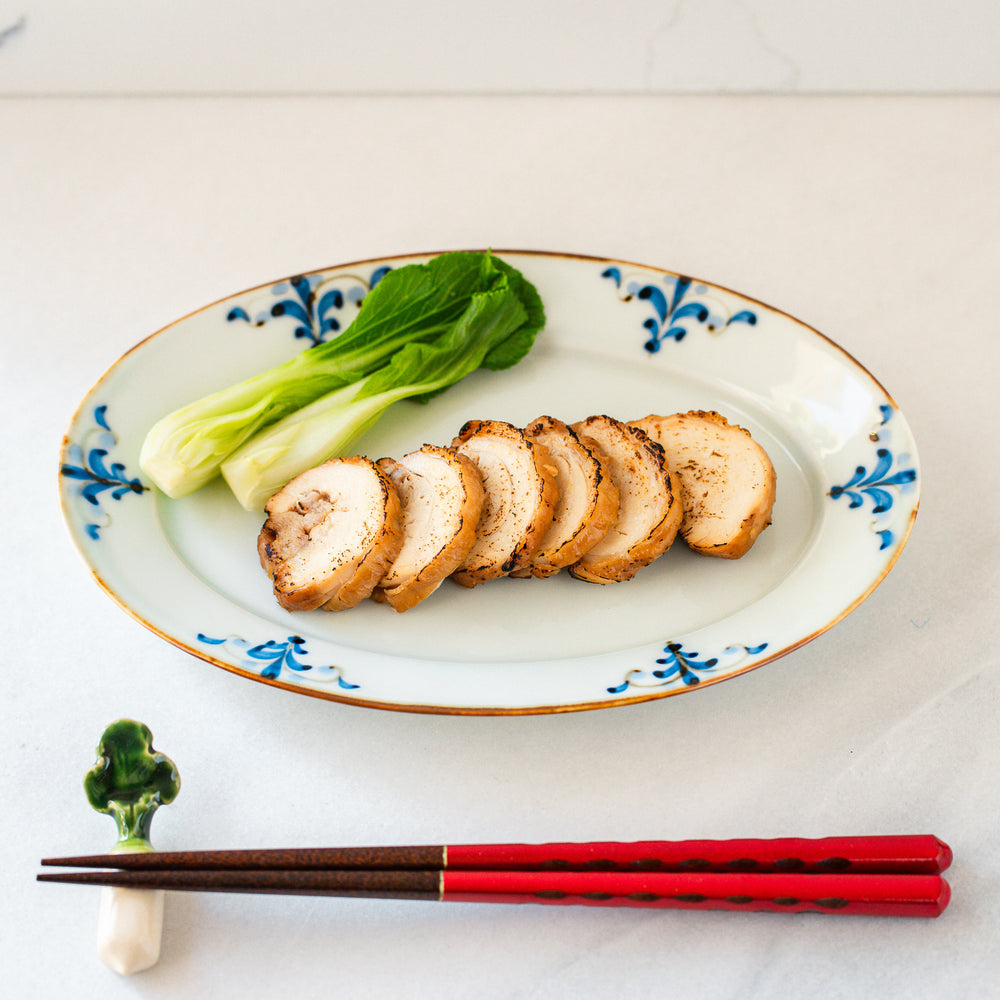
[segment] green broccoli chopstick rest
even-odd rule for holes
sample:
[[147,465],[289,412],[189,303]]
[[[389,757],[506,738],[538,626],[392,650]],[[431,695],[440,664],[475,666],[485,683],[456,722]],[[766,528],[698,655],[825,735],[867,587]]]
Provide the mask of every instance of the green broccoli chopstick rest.
[[[87,797],[93,808],[114,818],[118,831],[118,840],[111,853],[153,851],[148,834],[156,808],[175,800],[180,788],[180,779],[176,767],[168,757],[154,750],[151,731],[144,724],[123,718],[107,727],[97,748],[98,760],[85,776],[84,786]],[[104,886],[101,891],[98,925],[98,953],[103,962],[119,974],[126,975],[150,968],[159,959],[163,920],[164,891]]]

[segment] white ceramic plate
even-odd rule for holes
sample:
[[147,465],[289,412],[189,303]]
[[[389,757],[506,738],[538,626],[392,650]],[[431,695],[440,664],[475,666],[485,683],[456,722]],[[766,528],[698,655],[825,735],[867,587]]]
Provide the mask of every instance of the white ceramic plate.
[[893,566],[909,534],[918,507],[919,477],[915,444],[901,412],[874,377],[830,340],[786,314],[723,288],[650,267],[556,253],[496,251],[536,283],[549,319],[532,352],[513,370],[475,373],[426,406],[400,402],[351,450],[375,458],[406,453],[426,442],[447,444],[469,418],[502,419],[522,426],[543,412],[571,422],[599,412],[625,419],[692,409],[714,409],[750,430],[773,458],[778,485],[772,523],[748,555],[737,562],[696,556],[680,542],[630,582],[596,587],[561,574],[547,580],[500,580],[469,590],[447,583],[420,606],[402,615],[372,601],[348,612],[287,613],[277,605],[257,560],[256,537],[262,518],[241,510],[221,480],[182,500],[169,500],[140,479],[137,454],[149,426],[177,406],[271,366],[349,323],[359,299],[386,268],[429,258],[419,255],[352,263],[243,292],[187,316],[148,338],[114,364],[83,401],[71,424],[61,459],[61,499],[71,534],[98,582],[123,608],[159,635],[203,660],[255,680],[314,696],[378,708],[445,713],[518,714],[600,708],[670,696],[720,682],[788,653],[840,621],[867,597]]

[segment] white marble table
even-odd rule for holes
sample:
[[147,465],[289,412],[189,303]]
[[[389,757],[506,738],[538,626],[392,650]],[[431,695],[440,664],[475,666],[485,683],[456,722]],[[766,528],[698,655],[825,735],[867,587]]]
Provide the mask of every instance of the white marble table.
[[[707,998],[997,996],[1000,899],[997,602],[997,311],[991,299],[1000,271],[1000,101],[994,98],[383,98],[3,100],[0,104],[0,310],[7,529],[5,694],[2,703],[4,865],[0,949],[4,980],[21,996],[312,996],[525,998],[681,995]],[[301,697],[228,675],[164,643],[121,611],[94,585],[61,523],[55,477],[61,436],[79,400],[116,357],[169,321],[228,293],[293,272],[381,254],[485,245],[595,253],[682,270],[774,303],[829,335],[881,379],[909,419],[921,451],[923,500],[911,541],[890,576],[857,611],[813,643],[761,670],[691,695],[616,710],[518,718],[460,718],[373,711]],[[161,964],[135,980],[120,980],[94,958],[95,893],[33,883],[39,857],[109,847],[111,823],[88,810],[80,784],[103,726],[122,715],[144,720],[180,767],[185,787],[153,825],[158,847],[241,846],[934,832],[954,847],[953,904],[938,921],[917,921],[195,896],[170,898]]]

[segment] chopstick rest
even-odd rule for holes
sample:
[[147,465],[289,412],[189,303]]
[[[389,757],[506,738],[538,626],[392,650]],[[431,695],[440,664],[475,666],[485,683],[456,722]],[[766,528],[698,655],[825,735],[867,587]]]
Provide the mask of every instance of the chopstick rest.
[[[180,790],[180,777],[172,760],[154,749],[152,733],[143,723],[130,719],[120,719],[106,727],[97,748],[98,759],[85,775],[83,788],[93,809],[113,817],[118,831],[118,840],[111,856],[118,859],[154,850],[149,839],[152,820],[157,808],[173,801]],[[164,894],[160,892],[133,892],[107,887],[102,890],[98,912],[97,948],[100,959],[118,974],[127,975],[151,968],[159,959],[164,912]]]

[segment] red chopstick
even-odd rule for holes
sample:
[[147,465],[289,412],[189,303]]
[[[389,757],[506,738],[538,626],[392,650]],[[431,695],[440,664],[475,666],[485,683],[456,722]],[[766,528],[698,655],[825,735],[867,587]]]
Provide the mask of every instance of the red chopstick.
[[687,872],[836,874],[939,874],[949,867],[953,855],[948,845],[933,835],[847,837],[613,842],[354,847],[162,852],[82,856],[44,859],[42,865],[128,869],[267,870],[417,870]]
[[115,870],[39,874],[38,881],[196,891],[376,897],[465,902],[494,902],[825,913],[936,917],[948,906],[951,890],[941,874],[952,862],[951,848],[932,835],[901,836],[521,844],[452,845],[128,853],[44,859],[41,864]]
[[830,875],[717,873],[513,872],[445,871],[442,878],[441,897],[442,901],[575,904],[672,909],[697,909],[787,912],[821,912],[848,915],[938,917],[951,900],[949,884],[938,875]]
[[408,899],[485,903],[528,903],[669,909],[792,912],[814,912],[845,915],[935,917],[942,913],[950,900],[950,886],[940,875],[910,874],[763,874],[700,872],[570,872],[450,870],[250,870],[157,869],[151,870],[40,874],[39,881],[170,890]]
[[621,843],[560,843],[536,845],[469,845],[446,847],[445,864],[446,869],[595,870],[809,873],[883,873],[940,874],[951,864],[952,850],[934,835],[896,836],[660,841]]

